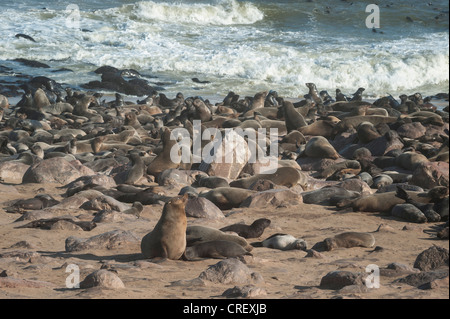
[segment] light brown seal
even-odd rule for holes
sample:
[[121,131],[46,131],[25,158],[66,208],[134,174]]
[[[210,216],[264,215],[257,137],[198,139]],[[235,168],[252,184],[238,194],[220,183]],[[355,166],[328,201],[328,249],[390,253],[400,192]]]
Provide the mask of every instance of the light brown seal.
[[225,210],[237,207],[239,207],[242,202],[248,197],[255,192],[253,191],[240,188],[232,187],[218,187],[207,192],[199,194],[199,197],[204,197],[209,200],[222,210]]
[[209,227],[197,225],[193,225],[186,228],[186,234],[187,246],[192,246],[200,243],[212,241],[229,241],[237,243],[248,251],[250,251],[254,248],[250,245],[249,245],[245,238],[232,234],[228,234],[217,229]]
[[185,210],[185,205],[188,199],[188,195],[174,197],[165,204],[161,217],[153,230],[142,238],[141,245],[141,250],[145,258],[152,258],[159,257],[176,260],[181,258],[186,248],[186,236],[187,220]]
[[218,240],[209,241],[197,244],[193,246],[187,247],[183,257],[188,260],[197,260],[207,258],[215,258],[219,259],[230,258],[236,257],[244,255],[248,255],[252,256],[252,254],[245,249],[240,245],[232,241]]
[[162,152],[157,155],[152,162],[148,165],[147,170],[147,174],[155,176],[156,179],[160,173],[166,169],[177,168],[179,167],[179,163],[172,162],[171,157],[171,149],[178,141],[171,139],[171,132],[167,127],[162,134],[161,140],[163,147]]
[[338,159],[340,156],[334,148],[328,141],[325,137],[319,136],[315,136],[308,141],[305,147],[304,153],[307,157],[320,158],[325,158]]
[[373,235],[368,233],[358,232],[346,232],[337,235],[331,238],[326,238],[324,241],[325,246],[325,250],[330,251],[336,248],[344,248],[361,247],[372,248],[375,244],[375,239]]

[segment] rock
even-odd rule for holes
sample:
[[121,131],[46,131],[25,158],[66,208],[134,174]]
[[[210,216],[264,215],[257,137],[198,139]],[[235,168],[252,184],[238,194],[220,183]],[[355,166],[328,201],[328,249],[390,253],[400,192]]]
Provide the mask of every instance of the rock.
[[66,220],[60,220],[56,222],[49,228],[52,230],[62,230],[79,231],[83,231],[83,229],[79,226],[74,223],[71,222]]
[[207,199],[202,197],[195,198],[190,198],[187,202],[185,208],[186,216],[198,218],[220,219],[225,218],[223,213],[217,206]]
[[236,286],[228,289],[221,295],[228,298],[251,298],[268,295],[265,289],[260,287],[257,287],[253,285],[245,285],[247,286],[240,287]]
[[419,254],[414,263],[414,267],[424,271],[434,270],[442,266],[449,265],[449,253],[448,249],[436,246],[433,246]]
[[386,268],[381,268],[380,270],[380,274],[381,276],[390,277],[396,277],[404,275],[420,273],[420,270],[410,267],[410,266],[399,263],[389,263]]
[[404,283],[410,285],[410,286],[419,287],[426,284],[438,279],[442,279],[448,276],[450,274],[449,273],[448,269],[439,269],[441,270],[428,271],[412,274],[394,281],[394,282],[399,283]]
[[109,176],[101,174],[96,174],[98,175],[83,176],[64,186],[64,188],[67,188],[66,195],[68,197],[72,196],[80,191],[85,189],[90,186],[90,188],[97,186],[102,186],[108,189],[117,186],[113,178]]
[[277,207],[281,205],[291,204],[295,205],[303,203],[302,196],[299,194],[288,189],[274,189],[255,193],[251,195],[245,200],[241,203],[240,207],[258,208],[265,207],[269,205]]
[[372,194],[372,191],[370,186],[365,182],[358,178],[351,178],[343,181],[338,184],[337,185],[349,191],[352,191],[360,193],[362,195],[367,195]]
[[309,249],[308,251],[307,249],[307,256],[306,254],[305,258],[312,258],[323,259],[327,257],[323,254],[313,249]]
[[0,258],[11,258],[24,259],[28,260],[31,258],[37,258],[41,256],[39,253],[32,251],[19,251],[15,250],[13,251],[12,251],[0,253]]
[[387,232],[394,233],[395,231],[395,229],[388,225],[384,224],[380,224],[377,230],[377,232]]
[[354,273],[347,271],[333,271],[330,272],[322,278],[320,284],[320,288],[325,289],[331,289],[336,290],[341,289],[346,286],[353,285],[365,285],[363,274],[359,273]]
[[101,195],[101,196],[86,202],[81,205],[80,208],[88,210],[98,210],[96,211],[105,210],[112,210],[121,212],[126,210],[130,208],[130,206],[119,201],[109,196],[105,195]]
[[200,279],[210,281],[214,283],[229,284],[244,284],[261,283],[264,281],[259,273],[252,272],[247,266],[237,259],[233,258],[228,258],[216,264],[211,266],[206,270],[202,272],[199,276]]
[[[241,172],[246,165],[250,157],[249,148],[244,138],[234,131],[229,131],[225,136],[217,148],[216,152],[212,154],[209,158],[202,161],[199,167],[201,171],[205,172],[210,176],[216,176],[234,180],[238,178]],[[214,148],[210,150],[213,152]]]
[[31,249],[35,249],[35,246],[27,241],[23,240],[25,241],[20,241],[10,246],[9,248],[20,248]]
[[74,236],[68,237],[65,242],[65,248],[66,252],[80,251],[85,250],[94,249],[107,249],[109,250],[121,248],[134,248],[139,249],[141,240],[129,231],[115,230],[108,232],[91,237],[87,239],[78,238]]
[[423,284],[418,287],[420,289],[428,290],[429,289],[433,289],[444,288],[448,290],[449,288],[449,276],[446,276],[446,277],[439,279],[434,279],[433,281]]
[[[22,182],[25,183],[55,183],[66,184],[71,182],[83,176],[84,174],[76,166],[61,158],[49,158],[51,159],[46,159],[29,167],[25,173]],[[85,169],[90,171],[90,175],[94,175],[95,173],[86,167]]]
[[0,181],[2,181],[6,183],[18,184],[22,183],[23,177],[26,171],[29,169],[30,165],[25,164],[21,162],[10,161],[6,161],[4,162],[0,162]]
[[449,187],[449,163],[441,162],[425,162],[427,163],[422,163],[417,166],[414,171],[410,183],[411,184],[419,186],[425,189],[431,189],[437,186],[442,186]]
[[201,171],[189,170],[182,170],[173,168],[162,171],[158,178],[158,182],[160,186],[170,186],[168,185],[177,186],[189,186],[193,184],[196,180],[195,176],[200,175],[207,177],[205,173]]
[[96,223],[106,223],[115,222],[128,221],[132,221],[137,219],[137,216],[131,214],[127,214],[115,211],[109,210],[102,210],[95,214],[95,216],[92,221]]
[[125,288],[125,286],[122,281],[114,272],[104,269],[100,269],[88,275],[84,280],[80,282],[80,288],[84,289],[87,288],[97,287],[114,289],[118,289]]
[[447,227],[443,229],[437,233],[437,237],[443,240],[448,240],[449,238],[449,227]]

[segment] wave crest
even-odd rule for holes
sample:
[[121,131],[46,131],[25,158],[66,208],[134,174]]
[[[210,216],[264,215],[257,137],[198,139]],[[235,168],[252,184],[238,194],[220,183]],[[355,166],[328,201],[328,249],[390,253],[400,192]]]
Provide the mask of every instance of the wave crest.
[[160,3],[149,1],[143,1],[135,4],[133,12],[139,19],[148,20],[155,20],[181,24],[186,23],[204,25],[227,25],[254,24],[264,18],[264,13],[251,3],[245,2],[238,2],[235,0],[226,0],[222,1],[218,1],[214,4],[185,4],[181,3],[173,4],[164,2]]

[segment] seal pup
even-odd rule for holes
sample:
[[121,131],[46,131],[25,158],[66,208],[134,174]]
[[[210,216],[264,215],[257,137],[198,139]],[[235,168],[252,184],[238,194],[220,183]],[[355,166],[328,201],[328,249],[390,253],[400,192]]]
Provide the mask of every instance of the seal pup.
[[361,247],[372,248],[375,244],[375,239],[373,235],[368,233],[358,232],[345,232],[330,238],[326,238],[324,241],[325,250],[330,251],[336,248],[344,248]]
[[266,228],[270,225],[271,221],[270,220],[265,218],[261,218],[254,221],[251,225],[239,224],[235,224],[224,227],[219,230],[224,231],[231,231],[236,233],[240,236],[247,239],[250,238],[257,238],[261,236]]
[[240,256],[244,255],[248,255],[252,256],[252,254],[245,249],[240,245],[232,241],[218,240],[202,242],[192,246],[187,247],[183,255],[186,260],[199,260],[207,258],[215,258],[220,259],[231,258]]
[[12,213],[20,213],[24,211],[31,210],[38,210],[54,206],[60,203],[60,202],[56,200],[51,196],[47,194],[37,194],[34,198],[28,199],[24,199],[16,201],[13,205],[5,208],[5,211]]
[[165,204],[163,210],[161,217],[153,230],[142,238],[141,245],[141,250],[145,258],[151,258],[160,257],[164,260],[166,259],[177,260],[181,258],[186,248],[186,234],[187,220],[185,210],[185,205],[188,199],[188,195],[174,197]]
[[254,247],[263,247],[282,250],[284,251],[291,250],[306,250],[307,246],[306,241],[302,239],[298,239],[291,235],[278,233],[273,235],[272,235],[261,242],[255,242],[250,244]]

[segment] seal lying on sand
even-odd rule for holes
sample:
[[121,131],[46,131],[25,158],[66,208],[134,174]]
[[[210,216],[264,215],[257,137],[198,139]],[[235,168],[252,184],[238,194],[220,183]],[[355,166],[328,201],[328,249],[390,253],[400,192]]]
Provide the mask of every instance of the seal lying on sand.
[[252,256],[252,254],[250,253],[240,245],[236,243],[231,241],[219,240],[214,240],[196,244],[192,246],[186,247],[186,251],[185,251],[183,256],[188,260],[193,260],[207,258],[219,258],[219,259],[236,257],[244,255],[248,255]]
[[252,246],[257,247],[264,247],[282,250],[284,251],[289,250],[306,250],[307,244],[303,239],[298,239],[291,235],[278,233],[273,235],[272,235],[261,242],[257,242],[251,243]]
[[236,233],[240,236],[244,238],[256,238],[261,236],[266,228],[270,225],[271,221],[270,220],[265,218],[261,218],[254,221],[251,225],[239,224],[235,224],[224,227],[219,230],[224,231],[231,231]]
[[375,245],[375,239],[373,235],[368,233],[356,232],[345,232],[330,238],[326,238],[324,241],[325,249],[329,251],[333,250],[331,249],[340,248],[365,247],[370,248]]

